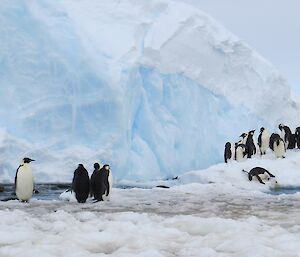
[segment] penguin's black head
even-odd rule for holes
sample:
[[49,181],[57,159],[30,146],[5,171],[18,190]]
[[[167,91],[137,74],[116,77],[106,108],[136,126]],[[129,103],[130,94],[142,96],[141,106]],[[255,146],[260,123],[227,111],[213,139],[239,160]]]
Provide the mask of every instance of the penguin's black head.
[[250,174],[248,174],[248,177],[249,181],[252,181],[252,175]]
[[103,166],[105,170],[109,170],[110,168],[111,167],[107,164],[106,164]]
[[27,157],[26,157],[24,158],[23,159],[24,164],[25,163],[29,163],[33,161],[36,161]]
[[98,163],[94,163],[94,168],[95,170],[99,170],[100,168],[100,164]]
[[264,127],[261,127],[260,131],[261,133],[266,129]]
[[78,167],[84,167],[83,164],[78,164]]
[[247,137],[247,133],[243,133],[239,136],[243,138]]
[[228,141],[225,145],[226,148],[230,148],[231,147],[231,143],[229,142]]
[[249,134],[253,136],[255,132],[255,130],[251,130],[250,132],[249,130]]
[[278,128],[279,128],[281,132],[282,130],[284,125],[283,124],[279,124]]

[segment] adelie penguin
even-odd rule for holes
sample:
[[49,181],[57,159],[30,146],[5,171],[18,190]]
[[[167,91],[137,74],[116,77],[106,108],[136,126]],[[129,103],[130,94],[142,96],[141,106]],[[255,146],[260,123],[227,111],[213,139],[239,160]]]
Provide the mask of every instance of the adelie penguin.
[[290,128],[287,126],[283,124],[279,124],[279,126],[278,127],[281,132],[281,137],[283,140],[285,144],[285,149],[290,149],[289,146],[290,148],[289,141],[290,143],[291,133],[292,135]]
[[251,158],[251,156],[256,154],[256,148],[253,137],[254,135],[255,130],[251,130],[253,131],[249,131],[246,142],[247,158]]
[[229,161],[232,157],[233,156],[231,144],[232,143],[228,142],[225,144],[224,157],[225,164],[226,163],[228,163],[228,159]]
[[[256,167],[252,169],[248,172],[244,170],[242,171],[248,174],[248,178],[250,182],[251,181],[256,178],[260,183],[264,184],[266,184],[262,181],[266,179],[269,180],[272,178],[275,178],[275,176],[265,169],[261,167]],[[275,183],[277,184],[277,182],[275,179]]]
[[263,127],[260,129],[260,133],[258,137],[258,144],[260,151],[261,155],[265,155],[267,151],[268,147],[269,149],[270,136],[267,130]]
[[90,189],[90,183],[89,176],[87,171],[84,167],[83,164],[79,164],[77,168],[74,172],[74,174],[72,184],[72,189],[74,192],[75,193],[75,197],[78,203],[85,203],[89,195]]
[[23,202],[28,202],[31,198],[33,194],[34,188],[34,182],[33,175],[30,163],[35,160],[26,157],[26,158],[23,159],[16,172],[15,181],[15,192],[18,199],[19,200]]

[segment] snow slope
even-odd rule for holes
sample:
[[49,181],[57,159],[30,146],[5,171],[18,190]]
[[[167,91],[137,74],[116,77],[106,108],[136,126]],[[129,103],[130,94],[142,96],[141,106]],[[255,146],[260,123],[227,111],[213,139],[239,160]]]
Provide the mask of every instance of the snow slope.
[[145,179],[167,177],[195,169],[205,168],[222,160],[224,141],[233,140],[242,132],[263,125],[271,129],[281,121],[297,126],[299,110],[290,97],[290,88],[272,65],[207,15],[189,5],[168,0],[139,1],[135,0],[91,1],[63,1],[37,0],[26,2],[4,0],[0,2],[0,148],[2,153],[0,165],[1,179],[12,181],[19,160],[26,155],[38,160],[35,164],[37,181],[69,181],[78,162],[85,164],[91,170],[94,161],[109,162],[117,179]]

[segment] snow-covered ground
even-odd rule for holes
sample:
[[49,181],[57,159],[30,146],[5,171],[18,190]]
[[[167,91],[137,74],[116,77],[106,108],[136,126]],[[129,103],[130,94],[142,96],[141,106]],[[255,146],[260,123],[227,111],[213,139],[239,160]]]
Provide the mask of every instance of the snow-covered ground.
[[299,203],[300,195],[286,196],[261,195],[249,193],[240,194],[228,191],[224,188],[220,189],[220,185],[205,185],[193,184],[169,190],[163,189],[141,189],[115,190],[113,201],[96,204],[83,204],[47,201],[32,201],[28,204],[22,204],[17,202],[1,203],[0,220],[0,256],[10,257],[27,256],[157,256],[285,256],[298,256],[300,233]]
[[75,202],[68,202],[57,199],[49,201],[32,199],[30,203],[25,204],[14,201],[0,202],[0,256],[10,257],[29,256],[159,256],[201,256],[205,257],[216,256],[264,256],[293,257],[299,256],[300,224],[300,193],[290,194],[273,194],[270,190],[271,185],[263,185],[255,181],[249,182],[242,169],[249,170],[256,166],[263,166],[275,175],[281,187],[300,185],[300,180],[297,167],[300,162],[300,150],[287,151],[287,159],[275,159],[271,153],[263,157],[258,156],[242,163],[219,164],[211,167],[206,170],[190,172],[181,176],[176,180],[139,183],[138,186],[169,185],[170,189],[153,188],[149,189],[134,188],[130,189],[114,189],[111,201],[107,202],[79,204]]

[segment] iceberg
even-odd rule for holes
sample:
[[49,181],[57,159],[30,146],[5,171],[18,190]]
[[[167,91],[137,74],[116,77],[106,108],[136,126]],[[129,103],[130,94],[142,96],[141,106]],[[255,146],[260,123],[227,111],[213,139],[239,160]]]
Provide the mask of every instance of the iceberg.
[[37,180],[43,182],[57,182],[70,181],[78,163],[83,163],[91,173],[94,162],[109,163],[116,179],[145,180],[170,177],[192,170],[204,169],[221,161],[225,142],[236,140],[240,133],[263,125],[272,131],[281,121],[296,127],[295,117],[299,114],[299,108],[291,99],[290,89],[285,80],[271,64],[208,15],[185,3],[168,0],[139,1],[135,0],[107,1],[34,0],[29,2],[3,0],[0,4],[0,172],[1,181],[12,181],[20,159],[26,155],[37,160],[34,166]]

